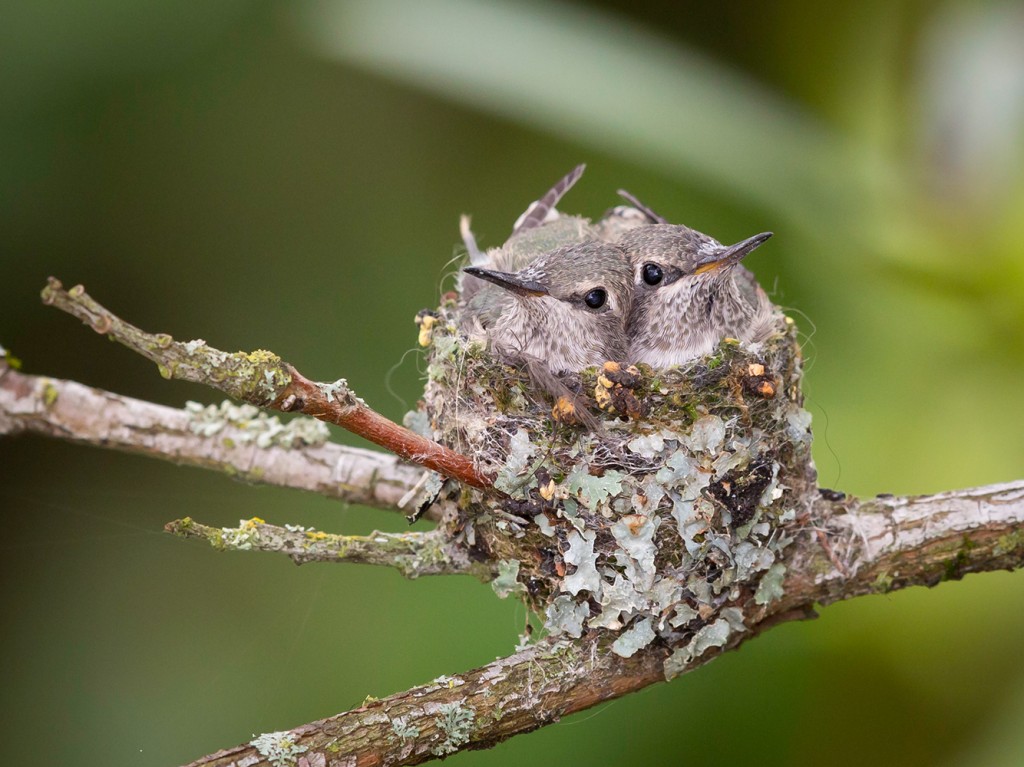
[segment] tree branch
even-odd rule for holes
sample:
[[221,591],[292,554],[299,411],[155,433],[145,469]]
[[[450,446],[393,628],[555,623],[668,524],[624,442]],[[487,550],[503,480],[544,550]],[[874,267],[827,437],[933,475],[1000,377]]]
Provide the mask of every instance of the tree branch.
[[1024,481],[920,497],[819,500],[799,543],[790,547],[782,598],[771,604],[756,625],[748,625],[724,646],[692,647],[692,659],[667,669],[668,651],[654,643],[625,659],[611,651],[611,636],[591,632],[576,642],[546,640],[510,656],[456,677],[443,677],[434,682],[286,732],[263,735],[251,742],[203,758],[191,764],[224,767],[272,763],[283,754],[299,765],[413,765],[463,749],[486,748],[516,734],[527,732],[589,707],[696,668],[774,625],[812,615],[815,603],[828,603],[868,593],[889,591],[963,577],[964,573],[1022,567],[1024,558]]
[[[247,482],[306,490],[341,500],[384,509],[415,509],[423,500],[414,491],[424,472],[392,455],[326,442],[326,428],[313,420],[323,434],[282,425],[274,419],[241,412],[244,418],[232,418],[231,406],[213,410],[176,409],[127,397],[69,381],[21,374],[0,362],[0,434],[33,433],[153,457],[183,465],[210,469]],[[403,498],[413,491],[413,497],[402,505]]]
[[827,506],[820,514],[827,547],[799,547],[793,554],[802,558],[793,565],[803,573],[812,573],[821,568],[825,557],[831,566],[815,579],[813,600],[825,604],[869,593],[883,593],[915,585],[932,586],[946,580],[957,580],[967,573],[1020,568],[1024,558],[1024,480],[1018,481],[924,496],[882,496],[861,501],[851,498],[836,502],[820,501]]
[[77,317],[94,330],[124,345],[157,364],[161,375],[168,378],[205,384],[258,407],[301,413],[332,423],[381,446],[401,457],[464,483],[480,488],[490,488],[492,480],[477,470],[471,459],[392,422],[371,409],[350,389],[343,378],[329,384],[310,381],[276,355],[265,350],[229,353],[211,347],[201,340],[177,343],[170,335],[147,333],[116,316],[89,296],[80,284],[66,292],[59,281],[51,277],[42,294],[43,301]]
[[417,764],[466,749],[487,748],[511,736],[539,728],[569,714],[660,681],[665,651],[652,650],[623,659],[608,650],[608,642],[592,636],[576,642],[548,640],[462,675],[441,677],[426,685],[368,703],[359,708],[285,732],[264,735],[247,744],[219,752],[192,763],[189,767],[212,765],[223,767],[274,763],[274,756],[287,753],[292,759],[280,763],[310,765],[358,765],[362,767]]
[[367,536],[341,535],[308,529],[270,525],[258,518],[242,520],[237,528],[217,528],[198,523],[187,517],[167,524],[164,530],[185,538],[201,538],[218,550],[281,552],[286,554],[297,564],[312,562],[346,562],[389,566],[397,569],[406,577],[412,579],[426,575],[473,574],[489,581],[493,574],[490,565],[470,561],[463,551],[450,545],[440,530],[392,534],[375,531]]

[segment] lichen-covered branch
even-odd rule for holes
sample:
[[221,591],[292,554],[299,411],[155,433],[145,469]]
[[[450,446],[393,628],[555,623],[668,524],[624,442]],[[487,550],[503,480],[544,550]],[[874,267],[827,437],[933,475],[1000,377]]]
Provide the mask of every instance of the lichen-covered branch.
[[695,648],[684,663],[656,642],[625,659],[613,651],[610,635],[592,631],[575,641],[549,639],[484,667],[385,698],[348,712],[284,732],[263,735],[249,743],[205,757],[191,764],[224,767],[273,763],[284,754],[295,764],[412,765],[464,749],[485,748],[507,738],[555,722],[561,717],[696,668],[772,626],[813,614],[813,605],[916,585],[930,586],[968,573],[1024,567],[1024,481],[922,497],[818,500],[800,539],[788,551],[782,594],[760,617],[718,644],[712,636]]
[[664,652],[651,651],[626,659],[612,653],[595,637],[576,642],[548,640],[464,674],[440,677],[429,684],[365,704],[360,708],[288,731],[263,735],[249,743],[214,754],[191,764],[224,767],[275,763],[275,757],[284,756],[283,764],[380,766],[385,765],[413,765],[465,749],[486,748],[513,735],[537,729],[575,711],[615,698],[660,680]]
[[388,420],[368,407],[348,386],[344,379],[327,384],[310,381],[276,355],[266,350],[228,353],[209,346],[202,339],[179,343],[167,334],[150,334],[122,320],[90,297],[80,285],[66,291],[58,280],[51,278],[42,292],[43,301],[80,319],[94,330],[124,345],[157,364],[161,374],[166,378],[205,384],[258,407],[305,414],[337,425],[369,440],[408,460],[475,487],[491,487],[491,480],[477,469],[471,459]]
[[387,509],[413,510],[421,500],[414,495],[402,505],[403,499],[413,490],[425,472],[388,454],[327,442],[326,426],[311,419],[296,419],[285,425],[248,405],[172,408],[100,390],[70,381],[23,374],[0,363],[0,435],[36,434],[153,457],[183,465],[210,469],[247,482],[306,490],[343,501]]
[[847,498],[840,501],[820,500],[817,528],[822,533],[794,552],[794,577],[813,578],[812,584],[797,583],[795,592],[810,594],[817,602],[825,604],[869,593],[883,593],[915,585],[933,586],[945,580],[957,580],[967,573],[1020,568],[1024,562],[1024,480],[925,496],[892,497],[884,496],[862,500]]
[[492,567],[482,563],[474,563],[460,550],[450,545],[440,531],[393,533],[374,532],[367,536],[341,535],[293,526],[278,527],[257,518],[241,521],[238,527],[230,528],[213,527],[198,523],[187,517],[167,524],[165,530],[182,537],[204,539],[218,550],[279,552],[287,555],[297,564],[312,562],[344,562],[390,566],[396,568],[407,578],[414,579],[420,576],[450,574],[475,574],[489,581]]

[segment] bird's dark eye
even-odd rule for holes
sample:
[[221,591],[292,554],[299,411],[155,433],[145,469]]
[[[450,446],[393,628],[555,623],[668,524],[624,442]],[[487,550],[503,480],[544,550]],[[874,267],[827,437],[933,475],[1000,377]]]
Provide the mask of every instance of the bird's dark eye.
[[657,265],[653,263],[648,263],[643,265],[642,276],[645,283],[652,286],[659,284],[663,279],[663,270]]
[[590,309],[599,309],[606,303],[607,297],[606,290],[599,288],[589,291],[584,298],[584,302]]

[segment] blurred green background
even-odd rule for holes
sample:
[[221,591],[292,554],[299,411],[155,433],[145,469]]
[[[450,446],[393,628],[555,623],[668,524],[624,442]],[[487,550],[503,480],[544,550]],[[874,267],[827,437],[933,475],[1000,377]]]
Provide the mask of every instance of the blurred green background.
[[[598,217],[625,186],[665,216],[731,242],[769,228],[777,235],[749,264],[803,328],[821,484],[859,494],[932,492],[1024,477],[1024,52],[1024,5],[1004,2],[706,3],[375,2],[349,3],[51,1],[3,3],[0,45],[0,339],[32,371],[169,404],[220,399],[204,388],[162,381],[152,366],[37,301],[47,275],[85,284],[95,297],[144,328],[232,349],[270,348],[316,379],[346,378],[375,408],[398,419],[421,388],[413,316],[449,286],[460,212],[470,212],[482,245],[500,244],[525,205],[581,160],[589,171],[562,207]],[[403,581],[395,572],[356,566],[295,566],[269,555],[224,555],[161,533],[164,522],[186,514],[218,526],[252,516],[343,532],[404,529],[402,518],[146,460],[34,438],[0,441],[3,601],[0,762],[167,765],[330,714],[511,652],[524,612],[469,578]],[[452,762],[472,765],[604,763],[996,765],[1024,763],[1023,574],[996,574],[828,607],[817,622],[783,626],[692,674]]]

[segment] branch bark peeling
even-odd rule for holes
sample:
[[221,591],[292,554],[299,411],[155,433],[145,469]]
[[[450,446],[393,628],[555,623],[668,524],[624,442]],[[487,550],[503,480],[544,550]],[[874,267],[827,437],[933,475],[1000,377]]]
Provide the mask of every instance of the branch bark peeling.
[[[666,651],[654,644],[625,659],[611,652],[609,639],[591,634],[574,643],[546,640],[508,657],[456,677],[446,678],[274,736],[294,746],[297,765],[414,765],[458,750],[487,748],[511,736],[537,729],[564,716],[664,680]],[[815,606],[870,593],[884,593],[915,585],[930,586],[974,572],[1024,567],[1024,480],[1017,482],[921,497],[820,500],[800,542],[791,548],[783,597],[763,613],[761,620],[725,648],[711,648],[682,668],[685,673],[777,624],[811,616]],[[190,765],[243,766],[268,763],[266,753],[250,743],[201,758]]]
[[401,457],[474,487],[489,488],[492,480],[477,470],[471,459],[394,423],[369,408],[348,386],[344,379],[328,384],[310,381],[276,355],[266,350],[229,353],[211,347],[201,340],[177,342],[168,334],[150,334],[119,318],[89,296],[81,285],[65,290],[59,280],[51,277],[41,294],[44,302],[77,317],[94,330],[122,344],[157,364],[162,377],[205,384],[258,407],[305,414],[339,426],[383,447]]

